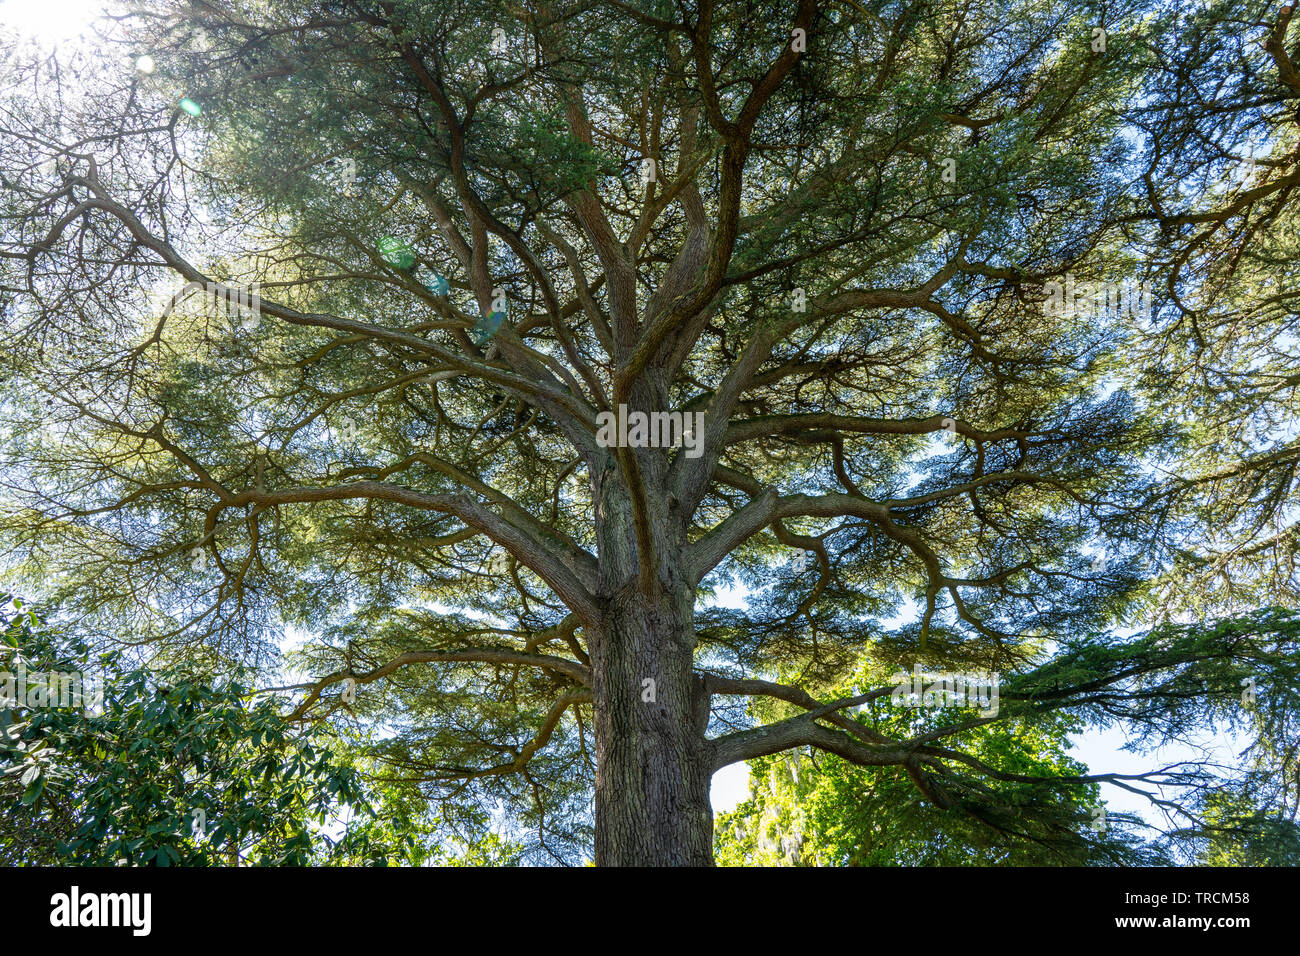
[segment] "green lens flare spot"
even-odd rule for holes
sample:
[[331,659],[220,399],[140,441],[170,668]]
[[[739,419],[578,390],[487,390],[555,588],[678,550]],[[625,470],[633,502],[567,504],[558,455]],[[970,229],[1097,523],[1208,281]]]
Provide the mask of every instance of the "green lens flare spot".
[[471,333],[471,337],[475,344],[480,346],[487,342],[498,331],[505,316],[504,312],[494,311],[485,317],[481,316],[476,323]]
[[201,114],[202,110],[199,104],[188,97],[181,100],[179,104],[180,108],[189,115],[197,117]]
[[383,237],[378,244],[378,249],[382,258],[391,265],[400,269],[410,269],[415,263],[415,252],[409,245],[394,237]]

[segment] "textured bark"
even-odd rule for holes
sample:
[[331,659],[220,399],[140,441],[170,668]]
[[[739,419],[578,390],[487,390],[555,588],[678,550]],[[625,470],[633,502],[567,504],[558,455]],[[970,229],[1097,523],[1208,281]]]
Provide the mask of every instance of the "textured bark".
[[[633,590],[611,602],[605,628],[592,652],[597,764],[595,795],[597,865],[630,866],[712,865],[712,813],[708,795],[713,759],[705,737],[708,709],[702,681],[693,674],[693,592],[687,591],[649,601]],[[654,680],[654,701],[649,700],[645,680]]]
[[[705,735],[709,710],[704,685],[693,669],[695,583],[682,556],[687,553],[686,524],[668,487],[669,457],[656,449],[634,450],[643,488],[642,513],[653,543],[654,565],[649,576],[640,573],[631,488],[612,460],[592,473],[601,561],[598,602],[602,617],[590,640],[597,761],[595,792],[596,865],[635,866],[712,865],[712,813],[708,797],[714,755]],[[634,394],[638,408],[670,408],[666,391],[642,388]],[[653,681],[653,701],[648,691],[647,681]]]

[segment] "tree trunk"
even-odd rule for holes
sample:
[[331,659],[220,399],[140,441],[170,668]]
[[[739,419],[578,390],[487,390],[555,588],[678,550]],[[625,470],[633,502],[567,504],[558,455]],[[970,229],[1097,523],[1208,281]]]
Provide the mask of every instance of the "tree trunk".
[[592,647],[593,685],[597,762],[595,793],[595,861],[598,866],[712,866],[712,812],[709,800],[711,760],[705,735],[709,705],[700,680],[693,675],[693,591],[683,588],[652,601],[636,592],[634,584],[610,601],[606,625]]

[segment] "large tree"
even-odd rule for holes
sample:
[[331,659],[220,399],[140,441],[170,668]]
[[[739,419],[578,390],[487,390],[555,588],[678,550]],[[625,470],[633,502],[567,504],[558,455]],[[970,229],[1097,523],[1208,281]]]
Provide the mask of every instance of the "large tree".
[[[1192,679],[1208,701],[1233,701],[1248,658],[1265,683],[1295,646],[1269,624],[1238,640],[1081,651],[1078,642],[1144,608],[1145,585],[1197,531],[1196,494],[1176,495],[1162,474],[1189,440],[1161,408],[1180,376],[1128,381],[1148,320],[1140,296],[1062,304],[1059,288],[1085,282],[1128,291],[1187,236],[1162,220],[1161,190],[1194,189],[1206,205],[1222,195],[1161,158],[1161,141],[1197,103],[1167,75],[1185,25],[1153,3],[1034,0],[595,0],[549,3],[142,2],[109,26],[96,63],[16,62],[4,92],[0,261],[7,364],[3,534],[13,572],[93,638],[132,641],[150,655],[277,667],[283,627],[303,631],[299,718],[359,719],[394,783],[454,807],[507,806],[535,859],[579,860],[592,843],[597,864],[702,864],[712,861],[711,775],[736,762],[809,746],[867,767],[899,767],[928,802],[956,806],[943,781],[954,764],[994,779],[1004,771],[961,749],[967,720],[889,736],[848,711],[890,690],[826,697],[868,649],[929,667],[1021,674],[1018,709],[1135,708],[1173,722]],[[1264,111],[1294,108],[1291,21],[1244,0],[1201,31],[1263,30],[1273,45],[1208,63],[1207,72],[1268,87]],[[622,414],[690,413],[697,429],[670,448],[601,427]],[[1267,143],[1283,156],[1267,175],[1295,176],[1294,131],[1276,124]],[[1026,786],[1090,786],[1111,776],[1032,774]],[[750,588],[744,612],[707,601],[728,580]],[[748,700],[780,700],[798,713],[758,724]],[[1152,295],[1160,316],[1186,280],[1162,276]],[[257,284],[247,309],[215,308],[214,298]],[[1188,782],[1167,769],[1151,783]]]

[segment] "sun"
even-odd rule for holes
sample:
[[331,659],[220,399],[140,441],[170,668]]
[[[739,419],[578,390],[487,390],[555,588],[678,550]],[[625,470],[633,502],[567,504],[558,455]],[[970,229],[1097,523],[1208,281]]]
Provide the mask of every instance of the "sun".
[[16,40],[21,43],[33,42],[44,48],[51,48],[88,34],[92,24],[109,4],[108,0],[0,0],[0,41],[9,42]]

